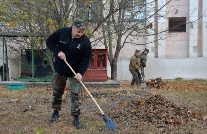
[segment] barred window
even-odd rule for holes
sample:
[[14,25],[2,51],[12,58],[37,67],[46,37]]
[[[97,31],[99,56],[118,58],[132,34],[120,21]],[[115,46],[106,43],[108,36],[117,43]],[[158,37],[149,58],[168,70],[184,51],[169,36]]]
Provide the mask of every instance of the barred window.
[[173,18],[169,18],[169,32],[186,32],[186,17],[171,17]]

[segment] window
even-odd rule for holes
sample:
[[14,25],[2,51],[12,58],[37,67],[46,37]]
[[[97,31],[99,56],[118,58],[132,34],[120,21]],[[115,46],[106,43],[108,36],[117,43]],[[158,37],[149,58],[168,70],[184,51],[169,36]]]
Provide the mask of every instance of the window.
[[173,18],[169,18],[169,32],[186,32],[186,17],[171,17]]
[[119,3],[121,4],[119,6],[121,10],[122,9],[129,11],[133,11],[134,7],[134,0],[127,0],[129,1],[125,0],[123,0]]
[[123,0],[122,3],[122,5],[126,5],[122,8],[125,9],[125,22],[130,23],[137,22],[141,23],[145,23],[144,18],[145,20],[146,10],[146,5],[145,0],[139,1],[132,0],[126,1]]

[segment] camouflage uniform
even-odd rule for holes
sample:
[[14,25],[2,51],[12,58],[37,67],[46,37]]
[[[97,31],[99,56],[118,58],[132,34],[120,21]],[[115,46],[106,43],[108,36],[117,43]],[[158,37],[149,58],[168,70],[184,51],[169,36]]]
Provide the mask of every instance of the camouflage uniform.
[[[54,109],[54,114],[56,110],[57,111],[61,110],[62,96],[63,96],[66,84],[66,80],[69,78],[70,83],[71,95],[71,103],[72,101],[71,110],[71,115],[72,115],[76,116],[80,114],[80,110],[79,107],[80,103],[79,98],[79,94],[80,82],[75,78],[73,73],[70,68],[66,65],[65,61],[61,59],[58,55],[61,52],[65,54],[67,62],[71,65],[71,66],[77,75],[78,73],[83,76],[87,69],[89,65],[92,54],[92,49],[90,41],[88,37],[84,34],[79,38],[72,38],[72,26],[71,27],[67,27],[61,28],[56,31],[49,36],[46,41],[46,45],[53,53],[55,57],[54,68],[56,73],[54,75],[52,83],[53,87],[52,108]],[[72,25],[83,25],[82,24],[82,22],[77,22]]]
[[[130,59],[129,68],[130,73],[132,74],[132,78],[131,85],[134,85],[135,81],[137,86],[139,83],[139,79],[140,75],[139,77],[140,62],[140,57],[137,57],[135,53]],[[140,52],[139,50],[138,52]]]
[[[53,78],[53,95],[52,104],[52,108],[57,110],[61,110],[62,101],[62,97],[64,93],[67,79],[67,77],[63,76],[60,75],[56,73]],[[80,114],[80,110],[79,106],[81,105],[80,100],[79,90],[80,84],[78,80],[72,77],[75,77],[73,76],[71,77],[69,77],[70,86],[71,96],[71,115],[78,115]]]
[[[79,107],[81,103],[80,102],[80,96],[79,94],[80,84],[79,80],[81,80],[89,65],[92,54],[92,48],[90,40],[84,33],[86,27],[85,25],[85,21],[84,21],[80,19],[76,19],[71,27],[67,27],[61,28],[54,32],[48,37],[46,41],[46,45],[53,53],[55,57],[54,68],[56,73],[53,78],[53,95],[52,106],[54,110],[54,111],[50,119],[50,123],[56,121],[59,117],[59,110],[61,110],[62,98],[66,85],[66,81],[68,77],[70,82],[71,96],[71,114],[73,117],[73,124],[76,129],[80,129],[82,126],[79,121],[80,109]],[[70,66],[71,67],[66,66],[67,61]]]
[[145,76],[144,71],[144,67],[146,67],[147,57],[146,51],[148,54],[149,50],[145,48],[145,50],[141,53],[140,58],[140,66],[141,74],[144,81]]

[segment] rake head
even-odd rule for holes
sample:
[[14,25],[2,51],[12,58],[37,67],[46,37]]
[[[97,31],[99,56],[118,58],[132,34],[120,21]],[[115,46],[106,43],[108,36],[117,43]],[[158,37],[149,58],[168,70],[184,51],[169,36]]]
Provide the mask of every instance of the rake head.
[[147,83],[141,83],[141,87],[145,89],[147,89],[148,88],[146,84]]
[[110,131],[112,131],[116,130],[116,127],[114,123],[107,115],[103,115],[103,118],[106,124],[106,129]]

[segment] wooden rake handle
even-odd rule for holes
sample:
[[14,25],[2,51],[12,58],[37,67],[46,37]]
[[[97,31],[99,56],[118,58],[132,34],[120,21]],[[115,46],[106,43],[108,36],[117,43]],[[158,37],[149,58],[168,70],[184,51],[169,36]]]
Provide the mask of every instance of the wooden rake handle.
[[[92,99],[93,100],[100,111],[103,116],[104,114],[104,112],[103,111],[98,104],[94,98],[86,87],[82,81],[81,79],[80,81],[81,85],[82,85]],[[71,70],[74,74],[75,75],[76,75],[75,71],[73,69],[66,60],[64,60],[67,65]]]

